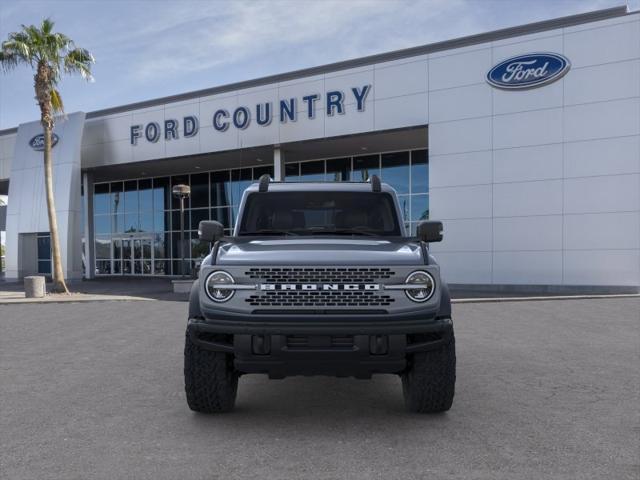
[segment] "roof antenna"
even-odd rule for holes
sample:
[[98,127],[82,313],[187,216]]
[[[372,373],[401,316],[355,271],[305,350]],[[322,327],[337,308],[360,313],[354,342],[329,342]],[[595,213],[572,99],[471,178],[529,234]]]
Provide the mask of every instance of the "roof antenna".
[[376,193],[382,192],[381,191],[381,183],[380,179],[377,175],[373,175],[370,177],[370,181],[372,186],[372,191]]

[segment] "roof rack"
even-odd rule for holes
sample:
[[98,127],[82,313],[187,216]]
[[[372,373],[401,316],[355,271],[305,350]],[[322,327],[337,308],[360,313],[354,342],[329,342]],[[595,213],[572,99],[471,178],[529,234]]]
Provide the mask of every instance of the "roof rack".
[[259,179],[259,192],[262,193],[267,192],[270,184],[271,180],[270,176],[267,174],[263,174]]
[[372,191],[377,193],[381,192],[381,183],[380,178],[376,175],[372,175],[369,180],[371,184],[372,187]]
[[[268,192],[270,183],[283,183],[281,182],[275,182],[268,174],[264,174],[258,180],[259,184],[258,191],[262,193]],[[372,191],[378,193],[382,191],[380,178],[376,175],[373,175],[366,181],[371,184]],[[332,181],[322,182],[314,181],[310,183],[336,183]],[[342,183],[351,183],[362,184],[362,182],[339,182]],[[296,182],[299,183],[305,183],[303,182]]]

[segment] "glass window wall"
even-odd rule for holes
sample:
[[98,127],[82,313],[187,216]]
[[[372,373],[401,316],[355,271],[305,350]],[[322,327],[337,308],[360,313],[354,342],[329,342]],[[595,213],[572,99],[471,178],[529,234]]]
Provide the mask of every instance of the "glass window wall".
[[[95,184],[93,194],[96,273],[100,275],[180,275],[182,245],[187,259],[185,274],[189,274],[194,265],[207,253],[207,246],[199,244],[196,236],[199,221],[213,219],[223,224],[226,234],[231,234],[244,189],[266,173],[273,177],[273,167],[269,165],[226,170]],[[428,165],[428,150],[413,150],[289,163],[285,165],[285,181],[367,181],[372,174],[380,175],[382,181],[390,184],[398,193],[403,219],[409,232],[414,232],[418,222],[429,217]],[[180,245],[180,219],[179,201],[172,196],[170,189],[179,183],[191,186],[191,196],[185,203],[185,243]]]

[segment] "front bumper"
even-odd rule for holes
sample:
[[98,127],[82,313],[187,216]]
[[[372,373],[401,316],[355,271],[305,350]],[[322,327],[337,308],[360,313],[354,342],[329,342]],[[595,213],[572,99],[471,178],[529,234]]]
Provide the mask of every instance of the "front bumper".
[[190,322],[211,333],[264,335],[275,334],[293,335],[297,334],[318,335],[335,335],[342,334],[351,335],[362,334],[366,335],[385,334],[406,334],[436,332],[446,328],[451,322],[451,318],[435,318],[435,312],[430,315],[422,311],[394,314],[384,313],[334,312],[322,312],[290,314],[254,313],[250,315],[210,311],[203,309],[205,320],[191,319]]
[[271,378],[281,378],[293,375],[312,375],[351,376],[359,378],[368,378],[375,373],[399,373],[405,369],[408,354],[439,348],[450,339],[454,331],[451,318],[441,318],[430,320],[407,319],[392,321],[385,314],[386,322],[369,318],[358,320],[345,318],[344,322],[322,321],[305,322],[298,317],[296,321],[276,322],[257,319],[241,321],[189,319],[187,330],[192,342],[203,349],[233,354],[235,366],[242,373],[266,373]]

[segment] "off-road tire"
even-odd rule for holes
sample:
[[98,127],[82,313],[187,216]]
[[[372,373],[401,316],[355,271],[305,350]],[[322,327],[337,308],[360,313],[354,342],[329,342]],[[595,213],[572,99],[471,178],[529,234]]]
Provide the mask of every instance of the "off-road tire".
[[194,411],[205,413],[216,413],[229,412],[234,408],[237,392],[239,374],[234,368],[232,355],[223,353],[206,350],[193,343],[187,330],[185,342],[184,363],[185,391],[189,408]]
[[451,408],[453,400],[456,374],[455,338],[452,332],[448,341],[437,349],[413,354],[409,356],[407,369],[402,373],[402,383],[405,406],[410,412],[423,413],[434,413],[447,411]]

